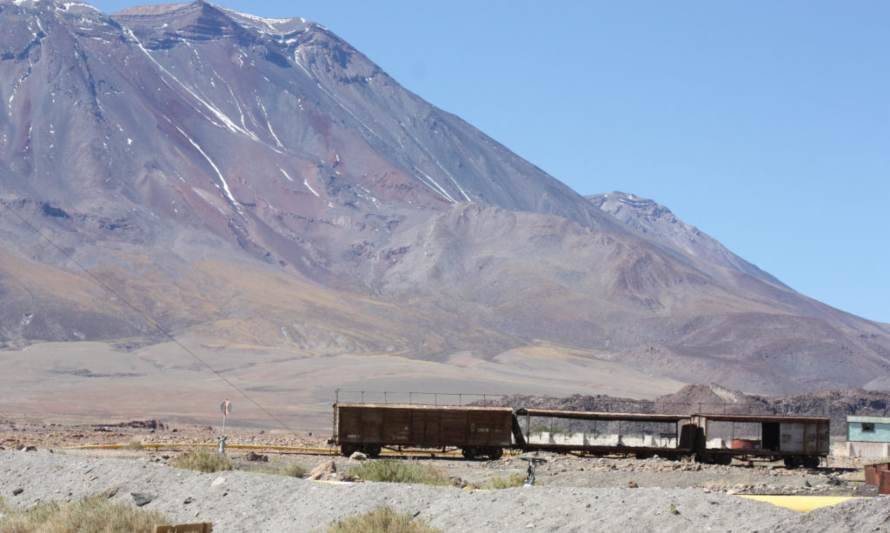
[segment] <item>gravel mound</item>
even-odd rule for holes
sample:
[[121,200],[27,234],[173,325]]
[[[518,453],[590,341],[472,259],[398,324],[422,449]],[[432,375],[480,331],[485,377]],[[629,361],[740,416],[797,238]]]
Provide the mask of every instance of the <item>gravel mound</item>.
[[[557,531],[646,531],[683,532],[692,530],[745,532],[762,531],[871,531],[875,529],[817,529],[817,526],[847,523],[825,515],[832,513],[851,518],[860,514],[887,517],[889,499],[862,501],[807,516],[766,504],[696,489],[658,488],[592,488],[546,487],[520,488],[492,491],[467,491],[456,488],[376,483],[335,484],[244,472],[205,474],[181,470],[144,460],[78,457],[40,450],[32,453],[0,451],[0,494],[10,505],[29,506],[39,501],[75,499],[104,492],[114,499],[162,512],[179,522],[213,521],[215,531],[318,531],[338,519],[386,504],[402,512],[415,513],[448,532]],[[854,523],[872,528],[871,517]]]
[[785,520],[776,525],[774,531],[778,533],[841,533],[854,532],[858,533],[877,532],[890,532],[890,498],[883,496],[882,497],[853,500],[833,507],[820,509],[804,515]]

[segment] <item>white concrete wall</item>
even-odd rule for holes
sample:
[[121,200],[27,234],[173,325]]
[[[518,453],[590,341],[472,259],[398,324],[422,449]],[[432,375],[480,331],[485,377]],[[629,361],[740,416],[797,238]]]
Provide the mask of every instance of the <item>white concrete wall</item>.
[[841,442],[835,444],[832,448],[832,455],[839,457],[874,459],[890,458],[890,443],[866,442]]

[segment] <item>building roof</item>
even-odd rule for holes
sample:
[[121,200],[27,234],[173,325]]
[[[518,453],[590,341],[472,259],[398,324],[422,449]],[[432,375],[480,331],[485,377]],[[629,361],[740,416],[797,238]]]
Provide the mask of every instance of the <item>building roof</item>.
[[847,416],[847,423],[877,423],[890,424],[890,417],[861,416]]

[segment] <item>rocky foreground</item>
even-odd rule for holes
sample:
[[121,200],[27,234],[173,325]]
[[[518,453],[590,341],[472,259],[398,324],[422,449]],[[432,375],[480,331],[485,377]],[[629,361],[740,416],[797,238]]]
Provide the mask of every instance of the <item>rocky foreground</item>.
[[458,488],[376,483],[323,483],[279,476],[234,471],[220,474],[202,474],[173,468],[144,459],[82,457],[41,450],[36,452],[0,451],[0,494],[8,504],[26,507],[45,500],[70,500],[102,493],[116,500],[163,512],[176,522],[213,521],[215,531],[317,531],[335,520],[383,505],[420,516],[447,532],[556,531],[686,531],[690,530],[748,532],[760,531],[805,532],[890,531],[890,499],[882,497],[858,500],[805,515],[727,494],[694,488],[540,487],[469,491]]

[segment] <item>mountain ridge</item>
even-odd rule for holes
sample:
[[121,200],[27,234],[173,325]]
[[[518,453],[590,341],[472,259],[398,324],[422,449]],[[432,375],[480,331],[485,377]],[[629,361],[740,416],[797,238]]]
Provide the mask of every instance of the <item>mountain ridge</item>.
[[[424,101],[327,28],[300,18],[264,19],[199,2],[126,10],[109,16],[77,3],[15,1],[0,3],[0,123],[0,202],[14,217],[0,218],[0,237],[8,247],[0,257],[0,289],[10,303],[0,316],[0,341],[10,349],[41,341],[107,341],[156,335],[145,315],[175,334],[293,350],[310,358],[342,353],[382,353],[441,363],[467,351],[489,362],[522,346],[559,346],[560,357],[582,350],[590,360],[616,363],[657,378],[699,382],[704,379],[755,392],[782,392],[837,385],[866,386],[890,368],[890,335],[887,328],[821,304],[794,291],[657,204],[621,193],[586,198],[457,117]],[[89,287],[94,276],[134,305],[126,306]],[[79,289],[68,295],[55,278]],[[15,216],[40,229],[40,238]]]

